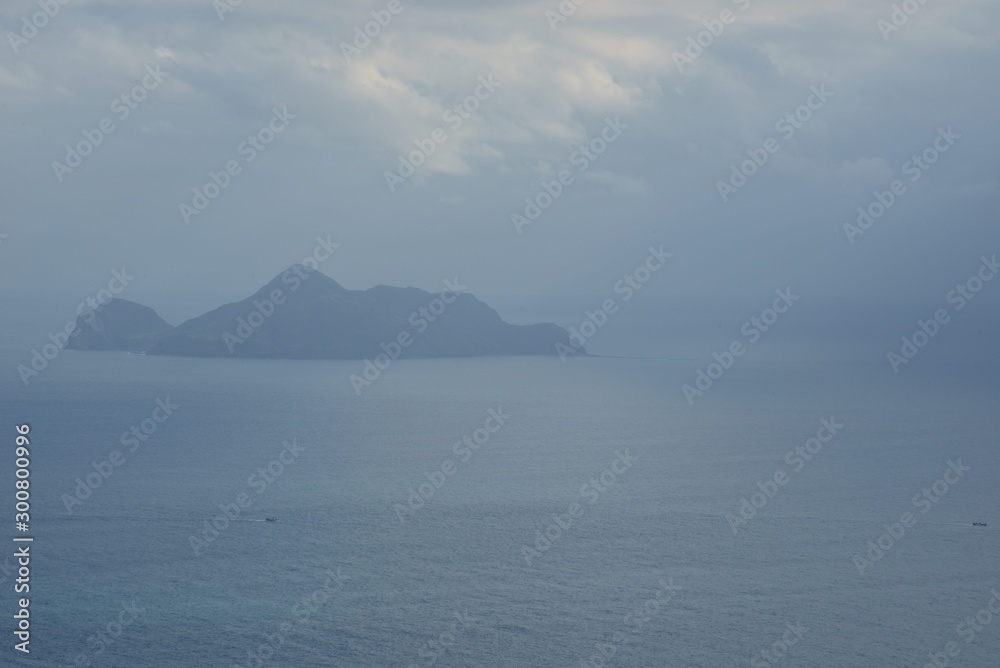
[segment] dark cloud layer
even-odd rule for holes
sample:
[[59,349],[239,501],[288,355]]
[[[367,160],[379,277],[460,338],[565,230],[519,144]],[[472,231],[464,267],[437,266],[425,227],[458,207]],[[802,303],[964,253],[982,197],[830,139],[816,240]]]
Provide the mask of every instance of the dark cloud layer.
[[[18,0],[0,9],[0,124],[5,148],[0,175],[5,185],[0,246],[0,291],[91,293],[122,265],[139,275],[131,295],[210,293],[239,298],[312,250],[317,235],[333,235],[343,251],[322,270],[352,288],[384,283],[434,288],[444,276],[460,275],[476,294],[527,296],[601,295],[660,243],[675,253],[670,276],[649,288],[660,299],[717,300],[753,298],[790,283],[834,303],[933,303],[977,266],[980,254],[998,252],[998,44],[999,6],[992,2],[927,3],[891,33],[892,3],[868,2],[585,2],[552,29],[546,11],[558,11],[558,3],[401,2],[391,15],[387,3],[242,3],[220,17],[211,1],[67,2],[26,42],[13,39],[40,4]],[[852,245],[844,228],[897,178],[908,184],[906,193]],[[771,138],[780,149],[725,202],[716,184]],[[511,220],[565,169],[574,181],[520,235]],[[384,175],[440,128],[447,139],[392,193]],[[961,138],[914,183],[902,170],[949,126]],[[601,132],[610,117],[629,127],[582,171],[576,150]],[[52,167],[107,118],[115,128],[69,173]],[[823,84],[833,93],[788,139],[776,127]],[[232,161],[239,169],[188,225],[179,209],[224,173]],[[726,9],[734,18],[682,69],[676,56]],[[374,13],[388,23],[368,45],[346,55],[342,42],[352,42]],[[167,74],[139,103],[131,98],[151,67]],[[294,119],[266,145],[268,123],[283,108]],[[500,83],[485,99],[475,98],[481,76]]]

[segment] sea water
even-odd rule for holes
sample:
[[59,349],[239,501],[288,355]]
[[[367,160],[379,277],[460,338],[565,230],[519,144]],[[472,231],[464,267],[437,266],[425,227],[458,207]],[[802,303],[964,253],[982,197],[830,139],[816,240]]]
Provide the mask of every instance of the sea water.
[[[13,370],[26,359],[22,347],[2,350],[5,506],[13,508],[13,447],[16,423],[31,426],[31,655],[13,651],[14,560],[0,560],[6,637],[0,664],[23,666],[568,666],[921,666],[951,646],[951,666],[1000,666],[1000,619],[982,614],[1000,587],[996,387],[992,374],[915,368],[898,375],[873,365],[747,356],[691,403],[681,389],[709,359],[502,358],[396,361],[358,395],[349,379],[364,362],[201,359],[65,351],[25,387]],[[980,613],[979,632],[959,626]]]

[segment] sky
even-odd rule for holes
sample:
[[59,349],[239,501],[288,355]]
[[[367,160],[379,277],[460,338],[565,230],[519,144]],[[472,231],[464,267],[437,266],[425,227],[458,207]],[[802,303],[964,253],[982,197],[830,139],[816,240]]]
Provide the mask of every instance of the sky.
[[[993,1],[928,2],[748,0],[530,2],[382,1],[369,2],[174,0],[9,0],[0,7],[0,123],[5,159],[0,162],[0,295],[59,295],[73,303],[105,287],[117,269],[135,276],[120,296],[152,305],[174,323],[250,293],[322,244],[337,244],[319,268],[350,289],[382,284],[440,289],[443,279],[459,278],[474,293],[509,311],[599,302],[661,246],[671,259],[644,287],[644,307],[652,312],[672,303],[748,305],[729,319],[736,324],[786,286],[831,309],[909,308],[915,318],[934,306],[1000,248],[998,93],[1000,5]],[[858,208],[879,212],[878,199],[889,206],[861,230]],[[980,303],[1000,305],[1000,280]]]

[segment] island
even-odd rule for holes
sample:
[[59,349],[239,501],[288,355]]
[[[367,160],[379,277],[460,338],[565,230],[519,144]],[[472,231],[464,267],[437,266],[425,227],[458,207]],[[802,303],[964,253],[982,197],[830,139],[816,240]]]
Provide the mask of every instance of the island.
[[365,359],[382,354],[395,358],[433,358],[491,356],[569,356],[587,355],[582,343],[571,340],[568,330],[553,324],[514,325],[503,321],[497,312],[468,292],[457,280],[445,282],[442,292],[379,285],[365,290],[348,290],[322,272],[298,264],[287,269],[247,299],[222,306],[174,327],[167,323],[153,309],[118,297],[80,315],[66,348],[77,350],[124,351],[173,356],[308,359]]

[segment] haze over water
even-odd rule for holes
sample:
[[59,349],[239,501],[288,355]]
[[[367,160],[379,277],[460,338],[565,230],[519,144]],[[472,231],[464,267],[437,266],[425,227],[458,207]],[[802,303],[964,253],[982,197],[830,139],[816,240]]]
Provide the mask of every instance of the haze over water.
[[[977,374],[927,367],[908,369],[906,380],[864,363],[827,362],[815,356],[748,355],[691,407],[681,391],[702,360],[517,358],[397,361],[359,398],[348,380],[362,362],[206,360],[65,351],[26,392],[5,379],[5,418],[30,421],[35,438],[37,633],[42,648],[14,665],[66,666],[81,652],[100,665],[241,665],[294,614],[293,607],[339,573],[333,594],[275,650],[270,666],[432,665],[435,638],[453,642],[433,665],[585,665],[603,644],[614,665],[748,665],[793,625],[807,628],[782,664],[916,666],[951,640],[961,643],[961,665],[988,666],[1000,648],[995,626],[988,626],[967,645],[955,627],[987,605],[998,580],[995,486],[998,465],[993,371]],[[63,498],[114,449],[125,451],[126,462],[69,515]],[[919,521],[861,576],[853,560],[907,510]],[[727,518],[781,469],[790,479],[735,535]],[[87,641],[132,602],[145,610],[107,650],[95,656]],[[252,500],[196,557],[190,540],[242,492]],[[970,468],[925,515],[911,499],[947,471],[949,459]],[[179,407],[133,453],[119,439],[155,411],[157,398]],[[798,471],[785,456],[815,436],[826,418],[844,426]],[[398,510],[448,459],[456,470],[413,512]],[[258,469],[277,459],[292,438],[302,451],[268,484],[248,482]],[[488,423],[491,409],[510,416],[474,453],[455,445]],[[550,527],[575,502],[582,508],[565,531]],[[548,528],[552,546],[531,556]],[[21,353],[7,348],[2,363],[10,367]],[[611,483],[600,475],[613,466],[622,473]],[[622,471],[622,453],[635,462]]]
[[451,1],[11,0],[0,5],[0,434],[0,536],[12,539],[0,553],[0,666],[130,668],[396,666],[997,668],[1000,651],[998,340],[1000,333],[999,132],[1000,2],[894,0],[613,0],[455,3]]

